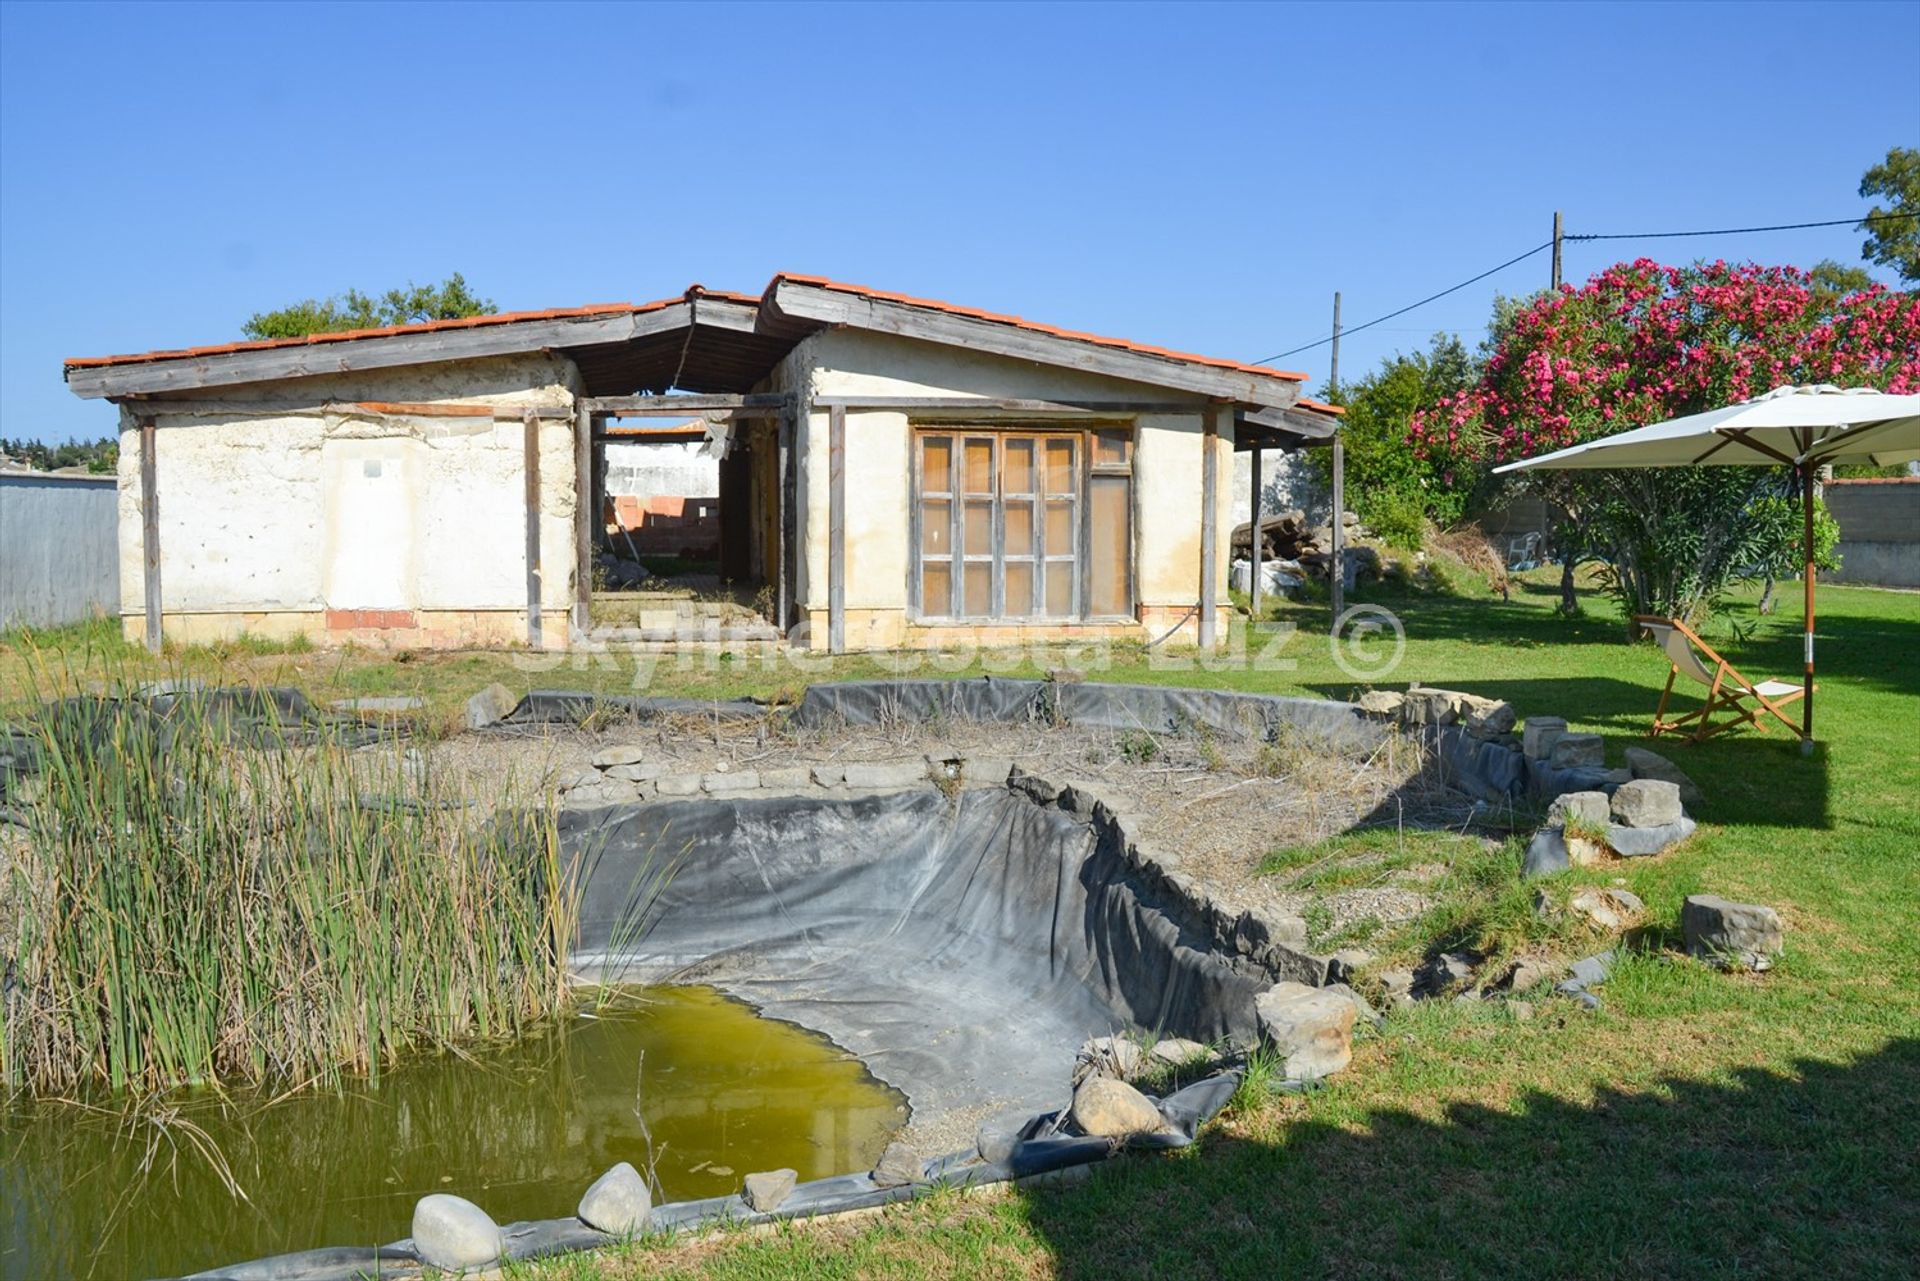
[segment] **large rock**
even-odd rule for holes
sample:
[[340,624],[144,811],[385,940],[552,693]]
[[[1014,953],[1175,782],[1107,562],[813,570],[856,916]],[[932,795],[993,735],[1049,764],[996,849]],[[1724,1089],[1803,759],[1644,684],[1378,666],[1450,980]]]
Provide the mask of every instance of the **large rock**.
[[591,1228],[613,1235],[630,1235],[645,1231],[651,1211],[651,1193],[644,1180],[630,1163],[622,1162],[610,1168],[589,1187],[578,1206],[577,1216]]
[[1462,693],[1459,697],[1464,715],[1464,722],[1467,733],[1475,738],[1494,739],[1511,732],[1516,724],[1517,713],[1509,702]]
[[1447,952],[1431,957],[1415,971],[1416,990],[1425,996],[1439,996],[1463,987],[1471,982],[1475,974],[1476,960],[1472,955],[1461,952]]
[[1156,1042],[1149,1052],[1150,1059],[1162,1065],[1179,1068],[1200,1064],[1212,1064],[1220,1059],[1219,1053],[1203,1043],[1183,1038],[1168,1038]]
[[1583,733],[1563,733],[1553,744],[1547,760],[1550,764],[1564,768],[1581,768],[1604,769],[1605,761],[1605,741],[1599,734]]
[[1567,723],[1564,718],[1548,716],[1530,716],[1525,721],[1523,733],[1523,752],[1525,756],[1538,760],[1546,760],[1550,757],[1553,747],[1567,733]]
[[478,730],[499,722],[512,712],[519,702],[517,698],[504,684],[494,683],[479,691],[468,699],[464,707],[464,724],[468,730]]
[[1673,783],[1679,788],[1682,804],[1688,807],[1697,807],[1703,798],[1698,787],[1688,775],[1666,758],[1645,748],[1634,746],[1626,749],[1624,754],[1626,765],[1633,779],[1653,779]]
[[1313,1080],[1344,1070],[1351,1059],[1351,1034],[1356,1015],[1355,1003],[1338,993],[1290,982],[1278,983],[1255,1000],[1255,1012],[1261,1035],[1285,1058],[1284,1072],[1289,1079]]
[[1742,967],[1757,971],[1766,971],[1783,948],[1783,928],[1777,911],[1767,906],[1733,902],[1714,895],[1693,895],[1684,900],[1681,922],[1687,950],[1693,955],[1725,967]]
[[843,772],[843,782],[850,788],[904,788],[926,783],[927,771],[923,761],[903,761],[899,762],[856,762],[845,764]]
[[1570,855],[1562,828],[1546,827],[1536,832],[1530,842],[1523,861],[1523,875],[1527,877],[1543,876],[1566,870],[1570,865]]
[[[1071,1116],[1083,1133],[1094,1136],[1119,1138],[1137,1134],[1157,1132],[1164,1128],[1164,1120],[1151,1100],[1128,1083],[1103,1076],[1092,1076],[1081,1083],[1074,1093]],[[1351,1009],[1346,1006],[1350,1022]]]
[[1683,816],[1676,822],[1656,827],[1630,827],[1620,824],[1609,824],[1607,843],[1621,857],[1643,857],[1658,854],[1686,839],[1697,829],[1694,819]]
[[1103,1076],[1123,1080],[1129,1079],[1139,1072],[1143,1059],[1142,1047],[1128,1038],[1116,1035],[1092,1038],[1082,1044],[1076,1058],[1074,1081],[1075,1085],[1092,1076]]
[[1610,808],[1608,795],[1600,791],[1579,791],[1560,794],[1552,800],[1547,811],[1547,823],[1554,826],[1563,826],[1570,821],[1596,832],[1602,830],[1609,821]]
[[593,765],[600,769],[608,769],[618,766],[638,765],[644,758],[644,749],[639,745],[630,744],[606,747],[595,752],[592,758]]
[[1627,890],[1589,887],[1575,893],[1568,903],[1572,910],[1586,918],[1601,929],[1610,930],[1623,929],[1639,920],[1644,912],[1644,902]]
[[1390,718],[1397,718],[1405,701],[1405,696],[1397,692],[1377,690],[1369,690],[1359,695],[1355,703],[1361,710],[1372,715]]
[[889,1143],[870,1175],[877,1187],[897,1187],[925,1182],[925,1161],[914,1149],[903,1143],[897,1141]]
[[1622,784],[1614,792],[1611,803],[1612,818],[1618,823],[1635,828],[1655,828],[1675,823],[1684,815],[1678,785],[1655,779],[1639,779]]
[[790,1196],[797,1185],[797,1171],[784,1168],[777,1170],[748,1174],[743,1182],[742,1197],[751,1210],[761,1213],[772,1213]]
[[500,1227],[477,1205],[458,1196],[436,1193],[422,1197],[416,1205],[412,1220],[412,1237],[416,1252],[422,1261],[437,1269],[456,1273],[485,1268],[497,1261],[504,1249],[504,1238]]

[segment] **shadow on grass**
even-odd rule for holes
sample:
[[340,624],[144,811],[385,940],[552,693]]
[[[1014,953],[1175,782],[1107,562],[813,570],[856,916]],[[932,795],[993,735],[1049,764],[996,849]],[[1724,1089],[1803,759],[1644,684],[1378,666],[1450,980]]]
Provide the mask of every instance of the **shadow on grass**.
[[1746,1068],[1728,1084],[1669,1078],[1632,1092],[1603,1088],[1588,1106],[1534,1091],[1503,1107],[1455,1103],[1438,1122],[1395,1110],[1364,1113],[1353,1128],[1313,1119],[1286,1126],[1270,1143],[1218,1136],[1184,1159],[1127,1159],[1074,1189],[1034,1194],[1026,1213],[1068,1277],[1238,1278],[1400,1276],[1420,1278],[1874,1276],[1912,1275],[1915,1224],[1920,1222],[1920,1128],[1910,1102],[1920,1088],[1920,1041],[1909,1037],[1848,1065],[1803,1060],[1792,1076]]

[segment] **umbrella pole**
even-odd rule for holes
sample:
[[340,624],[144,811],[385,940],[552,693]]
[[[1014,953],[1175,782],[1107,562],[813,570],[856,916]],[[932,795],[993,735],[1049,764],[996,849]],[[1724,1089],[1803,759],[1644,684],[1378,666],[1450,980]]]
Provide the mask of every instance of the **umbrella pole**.
[[1814,490],[1814,462],[1809,458],[1802,462],[1804,545],[1804,676],[1802,752],[1811,752],[1813,729],[1815,593]]

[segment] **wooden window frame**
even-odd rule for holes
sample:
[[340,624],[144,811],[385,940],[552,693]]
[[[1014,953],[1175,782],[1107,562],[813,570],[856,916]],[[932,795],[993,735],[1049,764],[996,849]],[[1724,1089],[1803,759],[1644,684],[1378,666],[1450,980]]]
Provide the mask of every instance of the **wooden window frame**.
[[[911,424],[908,593],[910,618],[917,626],[1084,625],[1137,622],[1136,540],[1138,517],[1133,477],[1136,425],[1128,421],[1071,424],[930,421]],[[1128,613],[1092,614],[1092,482],[1095,476],[1127,479],[1127,548],[1123,570]],[[1033,505],[1032,552],[1011,558],[1034,565],[1028,613],[1008,614],[1006,598],[1006,453],[1010,439],[1033,440],[1033,489],[1014,496]],[[1047,488],[1047,444],[1064,438],[1074,441],[1074,490],[1056,491]],[[948,503],[948,554],[928,558],[924,548],[924,504],[939,499]],[[965,566],[970,562],[991,564],[990,614],[966,614]],[[965,544],[967,503],[991,499],[989,553],[968,555]],[[965,489],[967,443],[984,439],[990,441],[991,494]],[[1065,555],[1048,545],[1046,528],[1049,506],[1062,501],[1072,502],[1073,546]],[[923,595],[925,562],[944,561],[949,567],[947,612],[929,613]],[[1047,580],[1057,566],[1070,566],[1072,611],[1065,615],[1045,614]],[[949,442],[948,474],[939,488],[931,488],[923,470],[924,440],[944,436]],[[1120,462],[1096,462],[1095,443],[1103,433],[1121,437],[1125,458]]]

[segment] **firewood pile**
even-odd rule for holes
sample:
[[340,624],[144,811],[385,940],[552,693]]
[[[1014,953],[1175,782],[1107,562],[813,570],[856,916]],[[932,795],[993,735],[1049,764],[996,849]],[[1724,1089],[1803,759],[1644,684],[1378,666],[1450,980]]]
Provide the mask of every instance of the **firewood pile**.
[[[1264,562],[1293,562],[1313,577],[1326,579],[1332,562],[1332,528],[1330,524],[1312,525],[1304,512],[1295,509],[1261,519]],[[1348,561],[1361,573],[1379,573],[1379,558],[1376,550],[1357,543],[1368,534],[1353,511],[1342,512],[1343,542],[1348,552]],[[1238,525],[1230,534],[1230,547],[1233,557],[1246,558],[1251,556],[1251,522]]]

